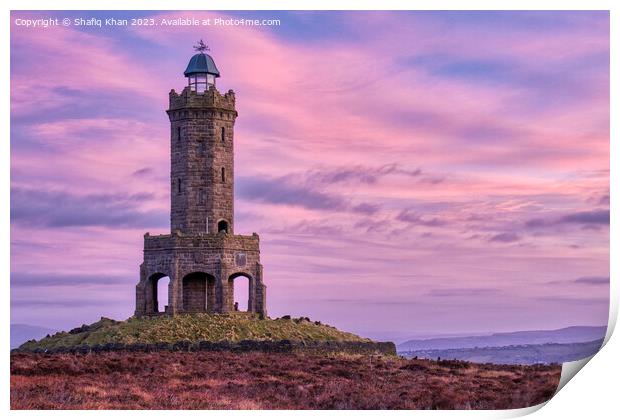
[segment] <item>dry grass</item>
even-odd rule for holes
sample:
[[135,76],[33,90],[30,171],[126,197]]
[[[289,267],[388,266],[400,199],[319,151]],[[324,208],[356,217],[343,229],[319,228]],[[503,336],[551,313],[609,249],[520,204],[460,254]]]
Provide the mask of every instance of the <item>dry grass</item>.
[[68,332],[60,332],[37,341],[29,341],[20,346],[21,350],[52,349],[62,347],[74,347],[82,345],[99,345],[113,343],[131,344],[188,341],[192,342],[207,341],[215,342],[219,341],[262,340],[270,341],[285,340],[310,341],[371,341],[350,333],[341,331],[331,326],[317,322],[312,322],[305,318],[288,319],[282,318],[277,319],[261,318],[254,314],[240,312],[232,314],[209,314],[205,313],[138,318],[132,317],[124,321],[117,321],[105,318],[90,325],[84,325]]
[[525,407],[538,404],[550,399],[559,383],[560,366],[503,366],[445,361],[407,360],[395,357],[359,356],[329,356],[294,354],[207,352],[164,352],[148,353],[113,352],[87,355],[68,355],[15,354],[11,356],[11,409],[501,409]]

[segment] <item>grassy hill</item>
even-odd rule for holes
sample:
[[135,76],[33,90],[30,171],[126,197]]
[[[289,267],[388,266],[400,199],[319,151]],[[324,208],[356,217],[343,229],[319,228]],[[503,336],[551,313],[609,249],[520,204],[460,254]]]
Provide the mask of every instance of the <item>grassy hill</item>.
[[82,345],[101,345],[111,343],[133,344],[138,343],[172,343],[182,341],[196,342],[201,341],[237,341],[246,340],[269,341],[285,340],[306,341],[355,341],[370,342],[371,340],[363,338],[351,333],[344,332],[319,322],[313,322],[306,318],[294,318],[286,317],[275,319],[266,318],[261,320],[257,315],[245,313],[223,314],[201,314],[169,316],[161,316],[146,318],[138,318],[132,317],[124,321],[117,321],[106,318],[90,325],[84,325],[67,332],[59,332],[37,341],[31,340],[20,346],[20,350],[50,349],[62,347],[74,347]]

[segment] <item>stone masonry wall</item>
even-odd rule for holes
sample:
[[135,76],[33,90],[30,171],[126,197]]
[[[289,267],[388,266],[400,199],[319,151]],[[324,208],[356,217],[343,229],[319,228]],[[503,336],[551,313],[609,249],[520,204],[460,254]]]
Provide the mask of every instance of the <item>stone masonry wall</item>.
[[[235,277],[242,275],[248,278],[252,286],[249,295],[248,311],[266,314],[265,299],[266,288],[262,280],[262,267],[260,263],[259,236],[255,234],[249,236],[224,234],[224,233],[194,236],[177,232],[173,234],[153,236],[147,233],[144,238],[144,262],[141,267],[141,280],[137,287],[137,299],[136,316],[154,314],[152,301],[158,280],[165,275],[170,278],[168,309],[170,313],[194,312],[210,310],[218,312],[231,312],[234,308],[233,295],[231,287]],[[188,280],[193,277],[193,282]]]
[[214,87],[201,95],[186,88],[179,96],[173,90],[170,94],[170,107],[167,111],[171,124],[171,231],[179,230],[186,233],[217,233],[218,221],[227,221],[229,233],[234,233],[234,123],[237,116],[233,91],[222,96]]

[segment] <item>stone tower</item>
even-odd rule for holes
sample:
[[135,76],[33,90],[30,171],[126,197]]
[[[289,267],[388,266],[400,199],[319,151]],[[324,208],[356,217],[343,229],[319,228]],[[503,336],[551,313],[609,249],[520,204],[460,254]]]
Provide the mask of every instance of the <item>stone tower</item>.
[[[234,235],[234,125],[237,115],[234,92],[230,90],[222,96],[216,88],[216,80],[220,74],[211,56],[204,52],[209,49],[201,42],[195,47],[199,51],[191,58],[184,73],[189,83],[179,95],[173,89],[169,95],[169,103],[171,170],[171,233],[157,236],[146,233],[144,237],[144,261],[140,267],[140,280],[136,287],[136,316],[204,312],[228,313],[235,310],[234,293],[235,279],[242,276],[248,279],[248,311],[266,315],[266,287],[263,282],[258,235]],[[160,312],[157,291],[158,280],[169,276],[168,301],[165,310]]]

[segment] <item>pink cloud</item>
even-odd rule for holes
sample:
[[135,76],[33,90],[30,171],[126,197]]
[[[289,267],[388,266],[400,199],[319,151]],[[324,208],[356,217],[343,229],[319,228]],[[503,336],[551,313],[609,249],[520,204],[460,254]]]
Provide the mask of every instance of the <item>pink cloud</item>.
[[[396,303],[388,322],[424,317],[432,290],[452,290],[452,295],[434,293],[433,299],[451,299],[458,288],[499,289],[497,302],[511,306],[503,322],[516,326],[531,299],[549,293],[547,282],[566,277],[607,275],[609,229],[567,225],[536,232],[524,231],[526,222],[534,218],[557,219],[564,215],[607,207],[587,199],[609,193],[609,75],[588,68],[571,71],[584,93],[581,99],[547,105],[527,83],[490,84],[456,77],[442,77],[423,65],[407,65],[413,56],[443,55],[455,61],[509,60],[514,78],[571,65],[585,56],[608,52],[607,28],[579,21],[575,31],[539,34],[531,31],[495,31],[492,37],[472,27],[455,33],[422,18],[389,13],[346,15],[340,23],[356,33],[355,41],[344,38],[328,42],[291,40],[277,35],[277,29],[226,27],[208,30],[208,40],[220,72],[219,90],[235,89],[239,114],[235,130],[237,186],[245,179],[261,180],[265,195],[237,195],[237,231],[262,233],[263,258],[275,315],[288,312],[290,299],[296,299],[295,308],[334,317],[347,325],[363,301],[395,302],[395,296],[412,303],[408,306]],[[59,93],[58,87],[75,89],[78,96],[100,91],[116,95],[107,104],[126,107],[136,113],[77,116],[77,111],[21,125],[20,139],[36,142],[36,147],[18,144],[12,151],[13,188],[70,194],[77,201],[95,193],[124,195],[152,193],[153,197],[135,204],[137,211],[168,211],[168,122],[165,113],[167,91],[185,86],[182,74],[192,43],[204,33],[188,27],[141,29],[128,34],[161,49],[163,59],[137,55],[110,38],[62,28],[44,35],[13,28],[13,56],[25,70],[12,76],[12,117],[31,118],[34,109],[53,111],[72,104],[73,96]],[[136,280],[142,230],[113,227],[36,228],[14,223],[14,237],[49,235],[27,247],[18,248],[11,260],[15,267],[40,273],[63,270],[77,275],[116,267],[114,274]],[[400,170],[378,175],[376,181],[317,182],[317,177],[339,170],[374,173],[392,165]],[[462,299],[462,308],[490,305],[462,322],[482,322],[497,304],[468,295]],[[566,299],[551,308],[535,307],[558,323],[570,305]],[[272,184],[300,197],[295,201],[269,199],[267,187]],[[559,297],[603,296],[579,284]],[[328,300],[354,289],[351,304]],[[42,52],[32,64],[26,52],[34,45]],[[326,201],[324,207],[303,204],[314,196]],[[601,318],[586,311],[573,318],[590,321]],[[187,16],[186,12],[163,12],[159,17]],[[382,290],[369,292],[379,278]],[[58,255],[72,255],[68,266]],[[448,314],[437,312],[436,319],[448,319]],[[137,111],[154,110],[147,118]],[[87,74],[88,84],[79,83]]]
[[[11,78],[11,112],[13,117],[31,113],[35,110],[41,111],[71,105],[71,101],[54,89],[62,87],[81,92],[120,92],[139,95],[164,104],[157,91],[151,90],[149,84],[161,85],[163,81],[156,72],[150,73],[147,68],[136,68],[135,62],[128,52],[121,52],[122,47],[112,40],[66,27],[53,27],[46,31],[24,30],[12,21],[12,32],[20,35],[12,37],[11,47],[12,59],[20,61],[20,72]],[[149,81],[147,83],[135,83],[139,80]]]

